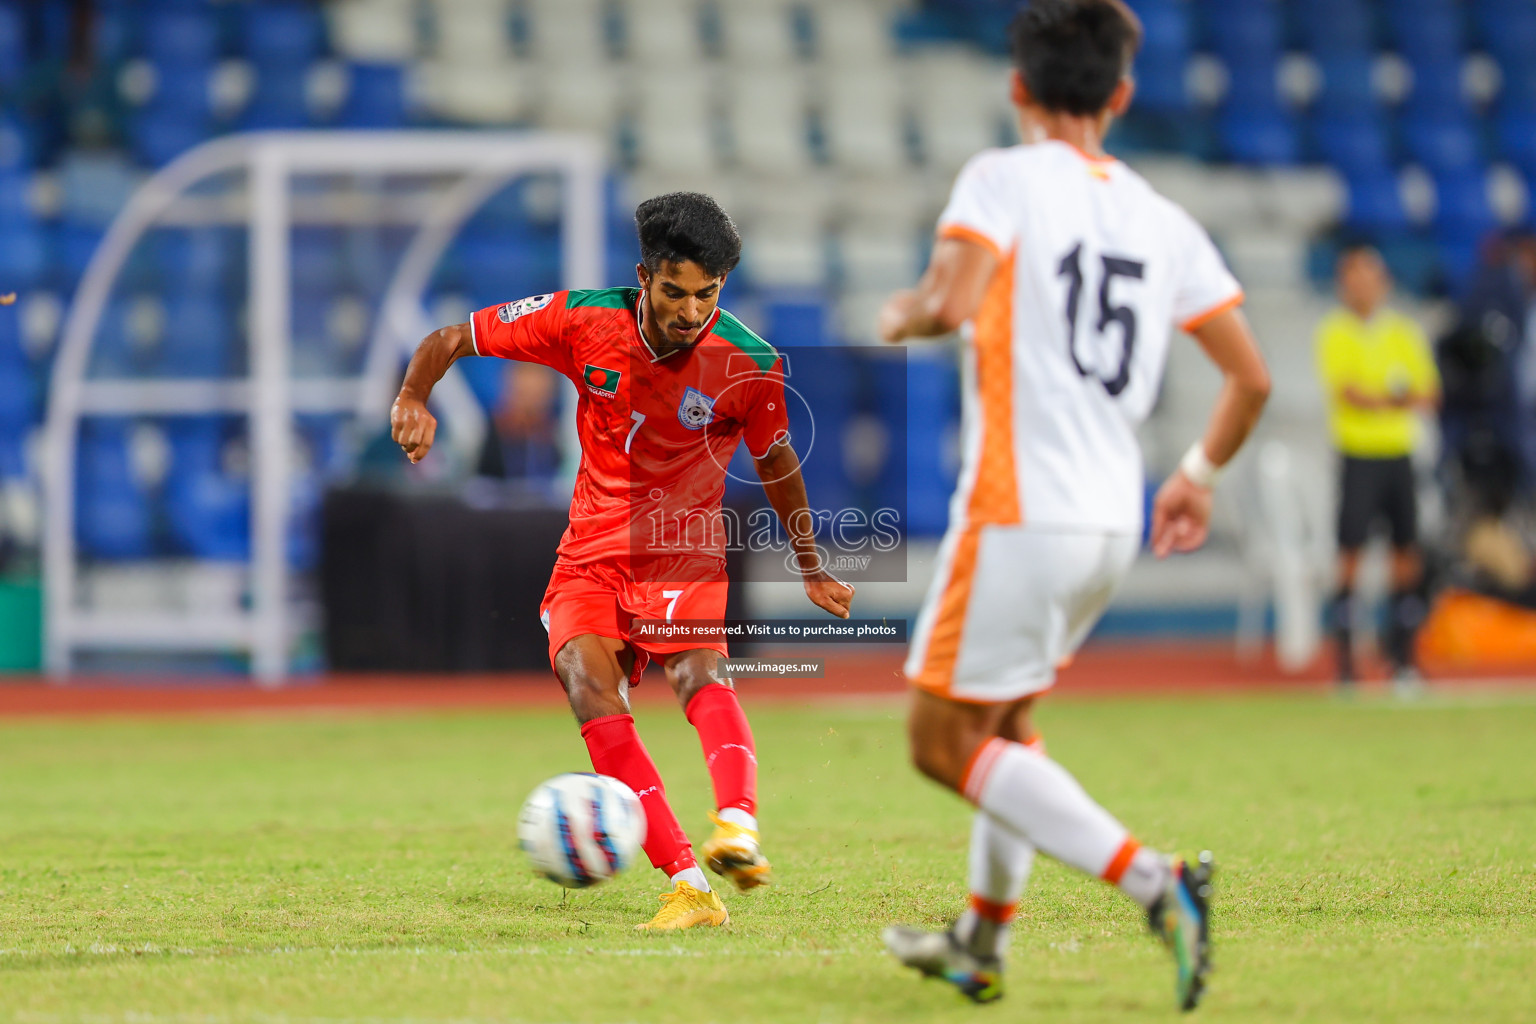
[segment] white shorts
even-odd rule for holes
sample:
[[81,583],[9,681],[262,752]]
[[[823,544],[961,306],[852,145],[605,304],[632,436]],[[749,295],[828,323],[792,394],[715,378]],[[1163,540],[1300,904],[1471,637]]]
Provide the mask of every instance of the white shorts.
[[1051,688],[1058,665],[1076,651],[1098,620],[1137,555],[1141,539],[1136,535],[1056,530],[1015,525],[987,525],[948,532],[941,547],[939,567],[921,612],[904,671],[914,686],[953,700],[984,704],[1010,702]]

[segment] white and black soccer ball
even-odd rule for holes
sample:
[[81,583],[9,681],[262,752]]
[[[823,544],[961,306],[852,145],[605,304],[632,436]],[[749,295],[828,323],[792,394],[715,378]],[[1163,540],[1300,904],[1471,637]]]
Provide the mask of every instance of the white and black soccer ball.
[[614,778],[592,773],[567,773],[549,779],[534,790],[523,806],[518,823],[519,842],[539,874],[567,888],[585,888],[606,881],[629,867],[638,856],[646,829],[645,813],[637,796],[626,784]]

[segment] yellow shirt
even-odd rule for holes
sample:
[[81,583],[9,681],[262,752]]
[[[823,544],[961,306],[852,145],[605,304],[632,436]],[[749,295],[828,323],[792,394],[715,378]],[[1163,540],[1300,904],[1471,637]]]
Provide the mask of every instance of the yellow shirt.
[[1410,455],[1418,442],[1419,424],[1416,412],[1410,409],[1363,409],[1344,401],[1343,392],[1351,387],[1367,398],[1386,399],[1405,394],[1428,396],[1439,393],[1439,377],[1426,339],[1416,323],[1405,315],[1383,307],[1367,322],[1345,308],[1337,308],[1320,322],[1316,337],[1317,364],[1329,409],[1330,429],[1335,445],[1344,455],[1361,458],[1389,458]]

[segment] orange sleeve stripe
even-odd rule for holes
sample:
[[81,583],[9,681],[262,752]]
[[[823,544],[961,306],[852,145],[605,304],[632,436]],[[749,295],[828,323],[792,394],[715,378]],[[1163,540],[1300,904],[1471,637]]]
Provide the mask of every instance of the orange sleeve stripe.
[[1180,326],[1182,331],[1191,332],[1220,315],[1241,305],[1245,300],[1245,294],[1240,290],[1236,295],[1199,314],[1184,321]]
[[1001,261],[1005,258],[1005,254],[993,240],[977,230],[958,224],[948,224],[940,227],[936,235],[941,239],[951,239],[969,242],[980,246],[988,251],[997,259]]
[[1016,524],[1024,522],[1016,462],[1013,423],[1013,333],[1015,253],[1011,252],[997,267],[974,318],[973,344],[976,360],[975,396],[980,407],[981,444],[977,470],[967,502],[967,524]]
[[1141,844],[1133,838],[1128,837],[1114,855],[1101,875],[1102,879],[1111,884],[1118,884],[1136,854],[1141,849]]
[[973,893],[970,898],[970,906],[982,919],[1002,925],[1008,924],[1015,918],[1017,902],[1007,904],[995,902]]

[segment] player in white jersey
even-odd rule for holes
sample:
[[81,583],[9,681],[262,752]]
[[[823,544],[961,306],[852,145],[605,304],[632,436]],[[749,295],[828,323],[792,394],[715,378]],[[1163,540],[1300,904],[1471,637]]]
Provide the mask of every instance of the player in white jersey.
[[963,169],[942,215],[931,265],[915,290],[894,295],[881,312],[880,331],[889,342],[965,329],[964,465],[934,583],[916,630],[905,672],[915,689],[909,736],[917,768],[976,804],[970,863],[971,905],[948,932],[889,928],[886,943],[905,964],[950,981],[979,1002],[999,997],[1007,928],[1037,850],[1116,885],[1142,906],[1175,955],[1177,1000],[1187,1010],[1199,1000],[1208,963],[1209,855],[1191,865],[1145,848],[1046,754],[1030,722],[1031,705],[1096,622],[1138,551],[1142,529],[1143,471],[1135,432],[1157,397],[1174,324],[1191,333],[1225,377],[1207,428],[1156,495],[1151,545],[1158,556],[1196,549],[1206,538],[1214,477],[1250,433],[1268,396],[1269,374],[1239,307],[1243,293],[1209,238],[1190,216],[1101,149],[1106,129],[1131,101],[1130,64],[1140,40],[1140,24],[1120,0],[1033,0],[1013,22],[1013,95],[1026,145],[980,153]]

